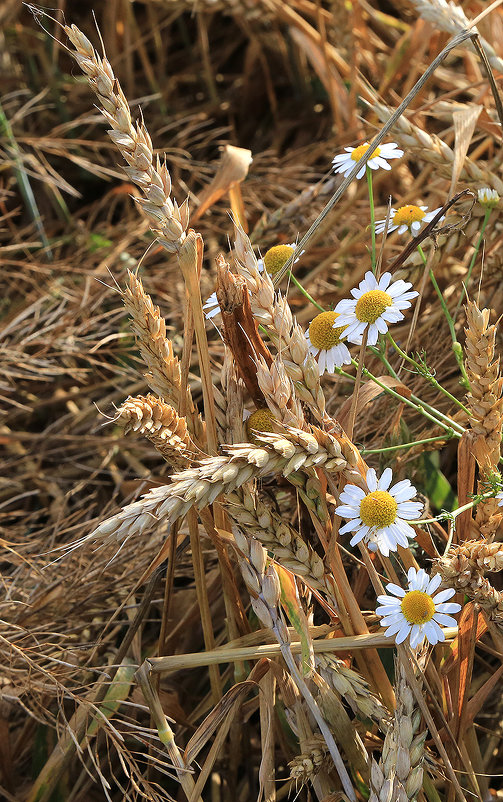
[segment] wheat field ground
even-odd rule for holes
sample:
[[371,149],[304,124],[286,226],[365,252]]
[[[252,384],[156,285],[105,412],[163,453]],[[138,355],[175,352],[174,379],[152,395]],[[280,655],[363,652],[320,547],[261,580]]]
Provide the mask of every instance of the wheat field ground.
[[51,8],[5,0],[0,9],[0,440],[2,447],[0,482],[0,798],[14,802],[173,800],[180,802],[340,802],[491,802],[502,798],[503,734],[503,485],[500,473],[503,397],[500,362],[503,303],[502,146],[503,5],[479,0],[288,0],[61,0]]

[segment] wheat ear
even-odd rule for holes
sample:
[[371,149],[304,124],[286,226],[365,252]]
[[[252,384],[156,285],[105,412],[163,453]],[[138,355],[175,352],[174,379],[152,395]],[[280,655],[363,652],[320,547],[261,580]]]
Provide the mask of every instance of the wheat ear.
[[[479,493],[485,490],[483,483],[492,473],[498,470],[501,448],[501,440],[503,428],[503,379],[499,375],[499,358],[495,358],[496,325],[489,325],[490,310],[486,309],[480,310],[475,303],[468,301],[466,307],[467,321],[465,350],[466,354],[465,365],[470,384],[470,391],[467,397],[467,404],[471,412],[469,424],[476,437],[473,450],[480,468]],[[491,498],[482,501],[477,506],[476,523],[482,535],[487,536],[493,534],[501,519],[497,501]]]
[[226,495],[227,511],[237,524],[251,536],[255,538],[272,553],[279,563],[293,573],[301,577],[312,587],[325,593],[328,597],[332,605],[336,606],[334,595],[323,559],[300,536],[284,519],[244,486]]
[[[181,369],[179,359],[174,355],[172,342],[166,337],[166,325],[158,307],[153,302],[150,296],[145,292],[141,280],[128,270],[128,283],[122,295],[126,310],[131,318],[131,327],[135,335],[142,358],[148,370],[146,379],[152,391],[178,410],[181,396]],[[188,427],[199,442],[204,442],[204,424],[194,405],[189,386],[186,390],[188,403],[187,421]]]
[[321,771],[330,771],[333,767],[333,763],[328,749],[322,736],[314,734],[313,738],[306,742],[303,746],[303,752],[292,759],[288,764],[290,771],[290,777],[296,781],[296,787],[299,783],[304,784],[313,779]]
[[195,458],[195,448],[191,441],[187,430],[186,419],[178,416],[173,407],[155,396],[150,394],[146,396],[130,397],[118,408],[114,421],[124,426],[125,434],[133,431],[144,435],[152,442],[169,464],[178,469],[185,468]]
[[339,695],[343,697],[352,709],[354,713],[377,722],[382,729],[386,729],[389,721],[389,712],[379,699],[371,690],[365,679],[353,669],[348,667],[342,660],[328,653],[316,653],[315,658],[316,668],[318,672],[332,689]]
[[387,802],[391,799],[395,802],[413,802],[422,788],[423,776],[424,743],[427,731],[417,734],[421,719],[421,712],[415,707],[413,694],[406,680],[405,673],[401,665],[397,665],[398,675],[396,686],[397,705],[394,716],[387,730],[379,763],[372,759],[369,802]]
[[[468,28],[470,23],[463,10],[458,4],[444,0],[410,0],[413,4],[422,18],[430,22],[438,29],[454,35]],[[481,46],[485,51],[489,62],[494,69],[499,72],[503,72],[503,60],[496,53],[494,49],[487,40],[480,36],[479,40]]]
[[173,476],[170,484],[153,489],[138,501],[124,507],[119,513],[103,522],[85,540],[121,540],[146,532],[162,521],[172,523],[182,517],[193,506],[201,509],[211,504],[223,493],[231,492],[253,478],[273,474],[282,474],[287,477],[291,472],[316,466],[323,467],[328,471],[338,473],[347,467],[348,463],[336,438],[317,429],[310,433],[288,428],[282,435],[264,433],[257,437],[263,442],[263,447],[258,448],[250,444],[242,444],[226,447],[226,456],[212,457],[202,460],[199,466],[191,468]]
[[316,361],[310,352],[303,329],[294,321],[288,302],[279,294],[275,294],[274,287],[267,272],[259,273],[256,259],[249,239],[241,227],[235,223],[235,240],[234,245],[236,268],[239,274],[245,279],[250,295],[251,309],[256,320],[264,325],[277,348],[284,365],[285,371],[292,382],[297,396],[300,400],[308,404],[318,420],[322,421],[325,409],[325,398],[321,388],[318,367]]
[[488,612],[493,620],[503,623],[503,592],[496,590],[485,576],[485,572],[497,572],[503,569],[503,543],[489,543],[485,541],[471,541],[451,548],[447,554],[437,560],[435,567],[442,577],[443,582],[447,585],[466,594]]
[[[431,135],[409,121],[403,114],[397,121],[393,129],[393,135],[406,152],[417,156],[424,161],[434,164],[440,174],[451,179],[455,154],[452,148],[436,135]],[[473,188],[480,188],[486,186],[494,188],[499,194],[503,196],[503,181],[497,174],[487,169],[483,169],[476,163],[466,156],[460,176],[460,179]],[[382,122],[386,122],[393,113],[393,109],[377,101],[370,105]]]
[[90,86],[97,96],[101,107],[101,112],[111,127],[107,132],[129,166],[124,169],[131,181],[137,185],[144,194],[144,198],[137,198],[136,201],[146,215],[161,244],[170,252],[178,252],[184,241],[189,221],[188,199],[180,207],[171,196],[171,179],[166,165],[157,157],[154,164],[152,141],[142,120],[133,123],[128,102],[108,60],[99,56],[89,40],[76,25],[63,27],[75,50],[70,52],[87,78]]

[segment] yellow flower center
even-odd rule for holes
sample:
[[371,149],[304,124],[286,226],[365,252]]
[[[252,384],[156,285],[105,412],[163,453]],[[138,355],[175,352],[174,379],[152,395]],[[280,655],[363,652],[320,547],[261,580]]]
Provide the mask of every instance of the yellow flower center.
[[[360,160],[369,149],[369,142],[359,146],[354,149],[351,154],[351,159],[356,162]],[[381,151],[378,146],[373,152],[371,158],[379,156]]]
[[405,225],[409,227],[415,222],[421,222],[425,215],[425,211],[414,205],[408,205],[398,208],[393,218],[393,225],[400,226]]
[[254,432],[273,432],[273,422],[275,419],[273,413],[267,408],[260,408],[252,413],[246,422],[246,431],[248,439],[250,442],[256,445],[264,445],[254,436]]
[[338,315],[334,311],[322,312],[314,318],[309,327],[309,337],[312,345],[321,350],[328,350],[340,342],[341,333],[348,327],[333,328],[333,324]]
[[291,257],[295,249],[288,245],[277,245],[269,249],[265,254],[263,260],[265,268],[270,275],[274,275],[280,271],[281,269]]
[[435,605],[432,597],[423,591],[416,590],[406,593],[401,603],[401,609],[404,616],[409,623],[414,624],[423,624],[431,620],[435,612]]
[[374,528],[380,528],[388,526],[395,521],[397,509],[397,503],[394,497],[386,491],[377,490],[370,493],[360,502],[360,518],[365,525]]
[[389,294],[381,290],[372,290],[365,293],[358,299],[355,310],[356,317],[361,322],[374,323],[386,309],[393,304],[392,298]]

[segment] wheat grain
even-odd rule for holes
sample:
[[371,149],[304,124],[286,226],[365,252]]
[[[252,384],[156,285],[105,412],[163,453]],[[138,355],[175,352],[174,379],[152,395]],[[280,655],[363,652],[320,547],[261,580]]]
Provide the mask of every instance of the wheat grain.
[[191,441],[187,430],[186,419],[178,416],[173,407],[155,396],[150,394],[146,396],[130,397],[118,408],[114,421],[123,425],[126,433],[133,431],[145,435],[155,446],[169,464],[178,469],[185,468],[195,457],[195,448]]
[[129,177],[141,190],[145,197],[135,199],[147,217],[151,227],[158,237],[158,241],[170,252],[178,252],[184,242],[189,221],[188,198],[180,207],[171,196],[171,178],[166,165],[157,157],[154,165],[152,141],[142,120],[133,124],[128,102],[108,60],[99,56],[89,40],[76,25],[64,26],[65,32],[75,49],[69,51],[87,77],[90,86],[97,96],[102,107],[101,112],[111,127],[107,132],[129,166],[123,168]]
[[201,461],[200,465],[173,476],[170,484],[153,489],[138,501],[124,507],[119,513],[103,522],[85,540],[120,540],[144,533],[161,522],[172,523],[185,515],[192,505],[200,509],[212,503],[224,492],[231,492],[252,478],[273,474],[288,476],[291,472],[316,466],[335,473],[342,471],[348,464],[336,438],[317,429],[310,433],[288,428],[282,435],[262,433],[256,437],[263,442],[263,446],[258,448],[250,444],[241,444],[225,447],[226,456],[211,457]]

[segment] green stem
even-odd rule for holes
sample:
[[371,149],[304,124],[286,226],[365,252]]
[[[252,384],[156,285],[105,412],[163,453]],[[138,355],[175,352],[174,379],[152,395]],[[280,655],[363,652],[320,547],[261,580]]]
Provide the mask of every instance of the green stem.
[[495,495],[494,491],[489,491],[489,492],[482,494],[466,504],[449,513],[440,513],[436,518],[413,520],[407,522],[413,525],[426,524],[438,522],[448,519],[456,519],[459,515],[475,506],[486,499],[493,498]]
[[316,308],[322,312],[326,311],[307,291],[293,274],[291,271],[288,271],[289,278],[293,283],[301,292]]
[[[431,281],[436,292],[449,327],[452,341],[452,349],[462,376],[461,385],[466,389],[470,389],[469,380],[464,365],[462,348],[457,340],[453,318],[450,314],[442,294],[435,277],[432,269],[430,267],[429,276]],[[426,267],[427,260],[423,250],[419,244],[417,248]]]
[[[467,291],[472,272],[484,237],[484,233],[492,210],[491,208],[486,208],[484,218],[478,239],[468,269],[467,275],[464,284],[465,290]],[[463,293],[458,302],[453,315],[454,322],[456,321],[463,299]]]
[[[428,404],[418,397],[411,393],[410,399],[428,411],[432,414],[437,416],[447,423],[449,428],[453,429],[460,434],[464,433],[465,429],[459,424],[440,411]],[[393,378],[400,380],[396,372],[385,356],[384,352],[372,346],[369,348],[384,364]]]
[[372,171],[367,164],[366,173],[369,197],[370,209],[370,220],[372,248],[371,251],[371,268],[374,275],[376,271],[376,244],[375,221],[374,198],[373,194]]
[[[449,425],[444,423],[436,417],[423,408],[423,403],[417,398],[418,404],[413,401],[405,397],[383,383],[376,377],[367,370],[364,366],[361,373],[371,380],[387,393],[398,400],[403,403],[412,408],[448,432],[454,431],[454,436],[460,437],[464,430],[456,431],[458,425],[453,422]],[[337,373],[355,382],[355,377],[340,368],[336,368]],[[358,367],[356,360],[352,359],[352,364],[356,367]]]
[[417,372],[422,376],[433,386],[449,398],[454,403],[464,411],[467,415],[471,414],[469,409],[465,406],[439,383],[434,376],[430,374],[426,375],[423,371],[422,367],[419,363],[404,352],[394,340],[388,330],[387,338],[393,347],[405,361],[414,366]]
[[361,448],[360,451],[362,454],[383,453],[393,451],[400,449],[410,448],[414,446],[440,441],[448,440],[456,436],[455,432],[451,429],[443,435],[419,440],[412,442],[399,444],[385,448],[373,449]]

